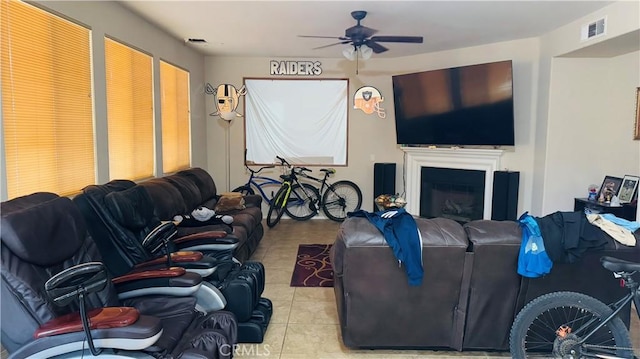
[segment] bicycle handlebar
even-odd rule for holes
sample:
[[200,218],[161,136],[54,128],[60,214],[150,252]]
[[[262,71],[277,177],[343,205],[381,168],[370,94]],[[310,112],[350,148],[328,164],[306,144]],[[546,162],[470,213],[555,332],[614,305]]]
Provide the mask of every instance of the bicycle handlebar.
[[258,170],[254,170],[247,165],[245,161],[245,166],[251,173],[256,174],[260,173],[262,170],[266,169],[275,168],[275,165],[264,166],[259,168]]
[[281,165],[288,165],[286,166],[291,167],[291,164],[290,164],[283,158],[279,156],[276,156],[276,157],[281,163]]

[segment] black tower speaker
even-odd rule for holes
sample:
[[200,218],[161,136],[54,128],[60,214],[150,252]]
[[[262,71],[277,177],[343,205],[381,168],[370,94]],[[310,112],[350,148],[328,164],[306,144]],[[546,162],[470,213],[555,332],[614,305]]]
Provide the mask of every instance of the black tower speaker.
[[[375,201],[376,196],[383,194],[395,194],[396,170],[396,163],[374,163],[374,190],[373,197]],[[374,205],[372,209],[377,210],[377,208],[374,200]]]
[[494,174],[493,187],[492,210],[491,220],[517,220],[518,193],[519,187],[519,172],[501,171],[495,171]]

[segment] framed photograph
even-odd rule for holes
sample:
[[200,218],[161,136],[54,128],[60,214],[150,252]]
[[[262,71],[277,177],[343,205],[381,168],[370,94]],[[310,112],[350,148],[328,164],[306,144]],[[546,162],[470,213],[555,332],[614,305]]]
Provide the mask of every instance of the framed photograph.
[[634,140],[640,140],[640,88],[639,86],[636,90],[636,111],[635,115],[634,134]]
[[599,199],[601,195],[605,197],[605,200],[610,194],[609,198],[614,195],[617,195],[621,185],[623,179],[618,177],[609,176],[605,176],[605,178],[598,192],[597,197]]
[[636,176],[625,175],[618,193],[618,197],[621,203],[628,203],[632,202],[635,193],[638,187],[638,184],[640,180],[640,177]]

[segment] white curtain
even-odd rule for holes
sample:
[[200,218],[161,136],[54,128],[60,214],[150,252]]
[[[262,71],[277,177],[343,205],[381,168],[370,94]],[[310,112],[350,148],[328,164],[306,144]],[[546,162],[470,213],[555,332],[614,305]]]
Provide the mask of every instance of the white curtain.
[[319,80],[292,80],[246,79],[245,84],[247,91],[245,102],[247,160],[260,164],[278,163],[274,156],[285,157],[289,162],[299,164],[346,165],[347,153],[347,127],[348,81],[327,79]]

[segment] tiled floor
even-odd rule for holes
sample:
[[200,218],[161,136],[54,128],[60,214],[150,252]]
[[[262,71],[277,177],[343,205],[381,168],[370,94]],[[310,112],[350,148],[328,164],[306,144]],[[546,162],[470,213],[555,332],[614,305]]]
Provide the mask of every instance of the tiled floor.
[[[263,296],[271,299],[274,304],[274,313],[263,343],[252,345],[246,344],[239,346],[235,357],[246,358],[292,359],[337,359],[350,358],[379,359],[456,358],[509,358],[509,353],[463,352],[450,351],[352,350],[344,346],[341,340],[333,288],[295,288],[289,286],[298,246],[302,243],[312,244],[333,243],[340,224],[327,220],[313,220],[302,222],[283,219],[277,226],[271,229],[265,226],[265,234],[260,246],[252,259],[262,261],[266,268],[267,284]],[[640,326],[636,320],[632,328],[632,337],[636,348],[640,347]]]

